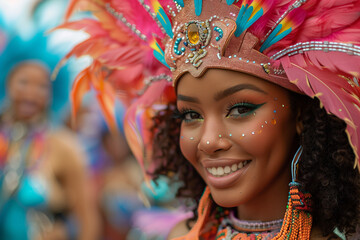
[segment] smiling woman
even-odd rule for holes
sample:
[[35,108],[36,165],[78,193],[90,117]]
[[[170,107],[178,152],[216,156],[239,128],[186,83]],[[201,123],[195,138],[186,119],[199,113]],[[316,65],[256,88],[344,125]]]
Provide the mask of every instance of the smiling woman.
[[[286,205],[290,171],[283,171],[290,168],[289,156],[294,153],[296,129],[296,115],[292,113],[290,105],[289,94],[287,90],[255,77],[238,72],[210,69],[203,77],[196,79],[189,74],[183,76],[177,87],[177,106],[183,119],[181,126],[180,148],[185,158],[193,165],[209,187],[216,203],[225,207],[241,206],[244,210],[238,212],[247,219],[271,220],[272,216],[264,215],[264,209],[275,211],[278,219],[284,215],[284,205]],[[283,190],[281,195],[273,193],[278,191]],[[245,209],[253,209],[257,212],[249,212]],[[222,77],[225,81],[218,81]],[[272,208],[266,205],[271,204]],[[233,194],[238,191],[238,195]]]
[[[170,234],[169,239],[187,240],[202,239],[288,239],[295,240],[348,238],[353,235],[360,218],[360,177],[359,173],[360,139],[360,91],[358,78],[360,71],[359,1],[293,0],[149,0],[129,1],[109,0],[83,0],[90,3],[88,7],[72,4],[69,13],[79,6],[86,10],[91,10],[98,20],[69,23],[63,26],[75,29],[86,26],[91,37],[72,51],[75,55],[91,54],[94,60],[92,65],[79,77],[73,92],[76,101],[91,84],[96,88],[110,82],[125,96],[137,99],[130,105],[125,122],[125,130],[129,144],[141,164],[151,166],[153,176],[165,175],[185,184],[178,190],[178,197],[190,198],[195,201],[194,217],[177,225]],[[100,89],[101,101],[114,102],[106,91]],[[104,104],[103,108],[111,124],[113,110]],[[101,47],[83,52],[92,40]],[[99,31],[106,37],[99,39]],[[147,57],[153,52],[154,59]],[[134,96],[134,91],[142,96]],[[105,76],[94,81],[99,76]]]
[[9,98],[12,103],[12,110],[14,113],[15,120],[20,121],[35,121],[43,117],[50,103],[51,91],[51,86],[49,79],[50,74],[46,67],[36,62],[32,62],[28,61],[18,65],[10,72],[7,83],[8,87],[8,92]]
[[[295,180],[291,170],[292,158],[301,150],[301,154],[296,181],[302,184],[302,190],[311,193],[313,202],[307,205],[306,197],[302,198],[304,202],[302,209],[312,209],[313,223],[310,239],[326,239],[337,236],[333,232],[335,227],[351,232],[355,230],[359,197],[352,194],[359,189],[359,175],[353,168],[354,154],[347,140],[344,122],[333,116],[327,114],[320,106],[318,100],[299,95],[260,78],[239,72],[216,69],[209,69],[202,77],[196,78],[186,73],[178,82],[176,103],[178,111],[175,115],[178,120],[174,121],[171,114],[173,108],[171,104],[153,120],[157,127],[154,144],[154,157],[161,167],[156,170],[156,174],[168,174],[175,171],[186,184],[179,192],[179,197],[191,197],[200,203],[194,218],[178,225],[173,231],[169,238],[183,235],[188,232],[186,225],[193,229],[186,237],[193,240],[195,235],[200,235],[200,239],[210,239],[231,234],[242,239],[251,239],[251,236],[260,236],[266,239],[274,238],[282,231],[288,207],[289,183]],[[353,217],[335,218],[345,212]],[[201,190],[208,185],[208,191]],[[295,239],[305,239],[303,236]]]

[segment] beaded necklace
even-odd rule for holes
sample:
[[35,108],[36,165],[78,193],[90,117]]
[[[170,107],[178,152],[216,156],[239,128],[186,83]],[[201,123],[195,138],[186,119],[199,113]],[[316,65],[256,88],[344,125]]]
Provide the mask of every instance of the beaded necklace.
[[[24,173],[37,167],[42,156],[44,145],[44,136],[46,125],[41,125],[34,127],[31,132],[25,125],[21,123],[16,123],[13,125],[0,127],[0,143],[4,144],[2,148],[0,148],[0,178],[3,179],[1,188],[2,196],[0,204],[12,195],[16,190]],[[33,160],[31,168],[27,166],[29,160]]]
[[256,239],[268,240],[272,239],[279,233],[283,223],[283,219],[272,221],[267,222],[255,221],[248,221],[240,220],[236,218],[233,212],[230,212],[229,216],[225,217],[222,221],[217,231],[216,238],[214,239],[241,239],[258,240]]

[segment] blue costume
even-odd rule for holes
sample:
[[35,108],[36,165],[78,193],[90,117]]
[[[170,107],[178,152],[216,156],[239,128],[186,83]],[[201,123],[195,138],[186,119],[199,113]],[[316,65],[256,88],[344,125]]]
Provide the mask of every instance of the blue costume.
[[[34,149],[39,150],[35,145],[44,140],[45,131],[49,130],[48,126],[43,126],[42,122],[24,131],[22,136],[14,140],[12,134],[9,129],[17,130],[18,126],[14,126],[14,122],[9,122],[3,121],[3,112],[0,112],[0,189],[0,239],[19,240],[33,239],[51,225],[53,217],[49,208],[48,202],[49,198],[49,188],[45,180],[35,173],[34,169],[29,168],[29,160],[37,168],[42,162],[41,154],[42,148],[38,154],[38,158],[34,158],[32,153]],[[3,110],[7,108],[5,94],[7,76],[14,67],[25,61],[32,61],[40,63],[52,73],[62,57],[51,53],[47,47],[47,39],[42,32],[37,34],[30,40],[26,41],[17,36],[13,37],[10,34],[9,39],[0,55],[0,100]],[[55,81],[51,81],[52,94],[52,98],[49,116],[53,119],[61,119],[57,113],[61,112],[68,100],[69,94],[69,81],[70,79],[68,70],[65,66],[58,74]],[[11,151],[11,148],[18,143],[17,151]]]

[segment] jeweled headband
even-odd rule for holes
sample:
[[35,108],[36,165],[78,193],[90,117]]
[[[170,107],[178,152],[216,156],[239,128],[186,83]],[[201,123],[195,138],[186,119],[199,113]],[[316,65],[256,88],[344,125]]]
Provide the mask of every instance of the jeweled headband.
[[264,49],[268,42],[266,41],[261,42],[256,36],[246,30],[263,15],[264,15],[269,7],[267,1],[254,1],[250,4],[245,4],[240,8],[235,5],[228,5],[226,1],[216,0],[211,1],[187,1],[185,8],[177,13],[173,12],[173,22],[172,30],[169,35],[171,38],[167,41],[165,51],[165,59],[173,74],[174,86],[178,79],[186,72],[190,73],[195,77],[199,77],[209,68],[229,69],[248,73],[276,83],[294,91],[298,91],[297,87],[293,84],[289,82],[281,66],[272,66],[272,60],[267,56],[259,51],[262,45]]

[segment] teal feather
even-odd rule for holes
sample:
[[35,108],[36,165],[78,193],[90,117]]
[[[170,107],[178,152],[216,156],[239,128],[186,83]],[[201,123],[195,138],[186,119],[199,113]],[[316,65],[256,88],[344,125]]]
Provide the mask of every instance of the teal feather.
[[234,0],[226,0],[227,4],[230,5],[234,3],[236,1]]
[[244,13],[249,6],[249,4],[244,5],[246,6],[242,5],[238,15],[237,20],[236,21],[238,25],[240,22],[238,24],[238,19],[240,21]]
[[171,39],[174,35],[172,30],[172,26],[170,21],[168,17],[163,9],[164,8],[159,8],[157,14],[157,19],[159,20],[165,31]]
[[286,30],[285,31],[278,35],[273,39],[270,41],[268,47],[274,44],[282,39],[290,33],[291,33],[292,29],[293,28],[290,28]]
[[271,40],[275,37],[277,33],[281,30],[282,26],[283,25],[279,24],[268,37],[263,44],[260,49],[260,52],[262,52],[271,45],[269,45],[269,44]]
[[183,0],[174,0],[174,2],[178,4],[182,7],[184,7],[184,3]]
[[260,52],[262,52],[269,47],[282,39],[290,33],[291,33],[292,29],[293,28],[290,28],[286,30],[280,34],[276,36],[277,33],[281,31],[282,26],[280,23],[269,36],[263,44],[260,49]]
[[248,7],[248,5],[246,5],[243,9],[243,7],[241,8],[238,16],[236,21],[237,25],[237,28],[235,32],[235,36],[237,37],[241,35],[241,33],[245,31],[246,30],[245,26],[249,19],[253,11],[253,6]]
[[203,4],[202,0],[194,0],[195,10],[195,14],[198,16],[200,16],[202,11],[202,2]]
[[155,58],[165,66],[169,68],[170,70],[170,66],[166,63],[165,57],[165,54],[163,50],[161,49],[160,45],[156,42],[155,41],[157,48],[153,50],[153,54]]
[[282,20],[281,21],[271,33],[264,42],[260,49],[260,52],[262,52],[274,44],[281,40],[288,35],[301,24],[304,20],[306,16],[306,11],[300,8],[297,8],[292,11]]
[[170,70],[170,67],[166,62],[163,54],[160,53],[155,50],[153,52],[154,57],[165,66],[169,68]]
[[241,19],[240,25],[241,26],[239,27],[244,29],[245,24],[246,24],[250,17],[254,9],[253,6],[249,6],[244,13]]
[[244,29],[245,29],[249,28],[252,24],[256,22],[264,13],[263,9],[262,8],[249,20],[247,21],[244,27]]
[[234,35],[238,37],[245,31],[250,27],[268,11],[273,2],[272,0],[253,0],[250,5],[248,0],[244,0],[240,9],[238,16],[236,20],[237,28]]

